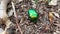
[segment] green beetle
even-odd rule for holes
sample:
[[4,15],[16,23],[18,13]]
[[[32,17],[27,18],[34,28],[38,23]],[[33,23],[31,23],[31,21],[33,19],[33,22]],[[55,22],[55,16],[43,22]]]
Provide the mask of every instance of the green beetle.
[[28,16],[31,21],[36,22],[38,18],[38,14],[36,10],[33,8],[32,8],[28,10]]

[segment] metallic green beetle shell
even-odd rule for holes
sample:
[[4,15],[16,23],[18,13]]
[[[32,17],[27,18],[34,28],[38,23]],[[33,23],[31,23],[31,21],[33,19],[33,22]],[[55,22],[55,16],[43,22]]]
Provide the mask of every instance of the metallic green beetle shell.
[[30,20],[35,21],[38,19],[38,14],[36,10],[32,8],[28,10],[28,15],[30,19]]

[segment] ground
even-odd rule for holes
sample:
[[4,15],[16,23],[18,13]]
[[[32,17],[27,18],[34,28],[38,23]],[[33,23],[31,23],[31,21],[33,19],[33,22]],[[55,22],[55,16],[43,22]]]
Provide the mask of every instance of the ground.
[[[8,7],[7,11],[8,17],[9,15],[8,19],[14,23],[11,23],[10,27],[7,29],[7,32],[10,34],[60,34],[60,9],[59,11],[60,7],[60,3],[59,5],[60,1],[58,1],[58,4],[54,6],[53,5],[49,6],[51,5],[48,5],[48,3],[40,1],[36,3],[36,4],[29,0],[24,0],[20,2],[15,1],[15,6],[16,12],[18,16],[17,15],[18,25],[17,26],[16,24],[16,17],[14,15],[11,4],[11,2],[9,3],[7,7]],[[35,23],[30,21],[28,17],[28,11],[27,13],[28,9],[32,8],[30,7],[32,7],[37,10],[37,11],[39,15],[39,17],[36,23],[35,25]],[[4,26],[6,25],[2,24],[1,25],[0,27],[4,29],[5,28],[1,27],[1,26],[5,25]],[[13,15],[10,15],[10,11],[12,14]],[[20,28],[21,30],[18,29]],[[18,26],[20,27],[16,27]],[[12,10],[12,13],[11,11]],[[19,33],[19,31],[20,31],[20,32]]]

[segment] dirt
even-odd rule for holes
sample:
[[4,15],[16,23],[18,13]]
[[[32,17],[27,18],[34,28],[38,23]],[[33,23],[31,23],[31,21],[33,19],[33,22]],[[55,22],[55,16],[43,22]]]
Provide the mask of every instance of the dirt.
[[[14,22],[9,26],[11,27],[7,29],[7,32],[10,34],[21,34],[22,31],[23,34],[60,34],[59,31],[60,33],[60,11],[58,11],[58,10],[60,6],[59,4],[60,2],[58,0],[58,5],[54,6],[50,6],[46,4],[44,3],[46,2],[41,2],[40,0],[37,4],[35,9],[36,9],[39,15],[39,17],[36,23],[35,25],[35,23],[30,21],[28,17],[28,11],[27,13],[28,9],[30,9],[31,8],[33,4],[32,3],[30,0],[25,0],[27,1],[24,0],[20,2],[15,4],[16,9],[15,7],[16,11],[16,12],[18,16],[18,22],[20,29],[21,27],[21,31],[20,33],[19,30],[16,24],[16,18],[14,16],[14,12],[11,16],[7,17],[11,20],[10,21]],[[11,4],[7,6],[11,6],[9,7],[8,8],[7,11],[8,9],[7,13],[8,15],[8,13],[12,8]],[[57,13],[59,17],[58,17],[55,15],[54,15],[55,14],[50,12],[54,12]],[[52,15],[48,14],[51,13]],[[33,8],[34,8],[34,7],[33,6]]]

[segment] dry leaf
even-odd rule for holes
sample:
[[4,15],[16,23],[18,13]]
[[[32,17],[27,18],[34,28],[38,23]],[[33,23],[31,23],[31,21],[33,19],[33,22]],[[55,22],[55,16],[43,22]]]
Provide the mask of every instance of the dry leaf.
[[53,16],[52,12],[49,12],[49,16],[48,16],[50,21],[54,20],[53,19]]

